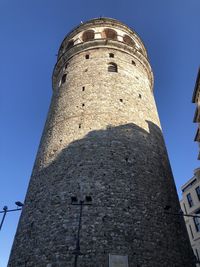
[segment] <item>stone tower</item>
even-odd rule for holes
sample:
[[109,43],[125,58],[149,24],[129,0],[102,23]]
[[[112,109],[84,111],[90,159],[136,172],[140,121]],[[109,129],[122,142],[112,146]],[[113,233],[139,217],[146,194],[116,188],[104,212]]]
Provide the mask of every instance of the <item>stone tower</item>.
[[[170,213],[178,213],[180,208],[160,125],[153,94],[153,76],[144,45],[136,33],[121,22],[108,18],[99,18],[83,23],[69,33],[61,44],[53,74],[53,95],[51,104],[25,201],[25,205],[19,223],[8,266],[63,267],[128,267],[174,267],[187,267],[194,266],[193,258],[182,216],[174,216]],[[166,212],[166,206],[170,212]]]

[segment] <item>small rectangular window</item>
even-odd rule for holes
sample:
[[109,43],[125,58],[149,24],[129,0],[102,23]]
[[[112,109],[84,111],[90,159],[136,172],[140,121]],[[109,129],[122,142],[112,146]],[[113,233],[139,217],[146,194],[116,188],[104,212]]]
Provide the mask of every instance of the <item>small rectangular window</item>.
[[197,232],[200,232],[200,218],[196,217],[193,217],[194,222],[195,226]]
[[89,54],[85,55],[85,58],[88,59],[89,59]]
[[200,187],[199,186],[195,188],[198,199],[200,200]]
[[135,67],[136,65],[135,61],[133,61],[132,59],[132,63]]
[[65,73],[62,77],[61,81],[61,85],[62,84],[66,82],[66,79],[67,75]]
[[108,72],[118,72],[118,69],[117,64],[113,63],[109,63],[108,66]]
[[189,206],[190,207],[192,207],[194,205],[193,202],[190,192],[188,195],[187,193],[187,198]]

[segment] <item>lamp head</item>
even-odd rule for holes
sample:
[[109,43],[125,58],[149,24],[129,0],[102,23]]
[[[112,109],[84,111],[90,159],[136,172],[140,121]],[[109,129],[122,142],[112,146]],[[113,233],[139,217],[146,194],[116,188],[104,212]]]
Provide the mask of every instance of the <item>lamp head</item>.
[[16,201],[15,204],[19,207],[23,207],[25,205],[19,201]]

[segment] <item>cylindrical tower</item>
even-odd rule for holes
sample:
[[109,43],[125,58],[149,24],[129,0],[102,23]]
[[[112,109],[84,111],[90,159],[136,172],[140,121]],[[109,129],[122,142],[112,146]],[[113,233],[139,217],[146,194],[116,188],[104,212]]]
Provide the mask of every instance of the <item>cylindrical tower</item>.
[[179,212],[180,208],[163,138],[153,94],[153,76],[144,45],[136,33],[121,22],[108,18],[99,18],[83,23],[69,33],[62,43],[58,53],[58,58],[53,73],[53,97],[29,186],[23,210],[18,227],[8,266],[67,267],[114,267],[118,266],[127,267],[194,266],[193,256],[182,217],[170,214]]

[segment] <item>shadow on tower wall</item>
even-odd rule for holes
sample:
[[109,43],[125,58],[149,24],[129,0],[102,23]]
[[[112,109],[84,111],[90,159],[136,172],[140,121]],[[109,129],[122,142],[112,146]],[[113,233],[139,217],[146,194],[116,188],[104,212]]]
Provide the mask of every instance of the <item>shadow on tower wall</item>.
[[8,266],[57,266],[66,267],[74,266],[74,257],[73,253],[76,243],[79,212],[80,207],[71,205],[71,197],[76,196],[79,200],[88,195],[92,197],[92,206],[84,206],[81,226],[80,243],[82,255],[79,256],[79,266],[86,267],[108,267],[108,254],[129,255],[129,267],[152,266],[194,266],[192,262],[192,253],[184,225],[183,218],[165,214],[164,209],[166,205],[171,206],[171,211],[179,213],[180,207],[161,131],[154,123],[147,121],[149,128],[149,132],[132,123],[114,127],[109,125],[106,130],[98,130],[89,132],[83,139],[74,141],[62,150],[52,163],[47,167],[39,170],[39,158],[35,164],[33,174],[29,186],[24,208],[22,213],[11,253],[10,261]]

